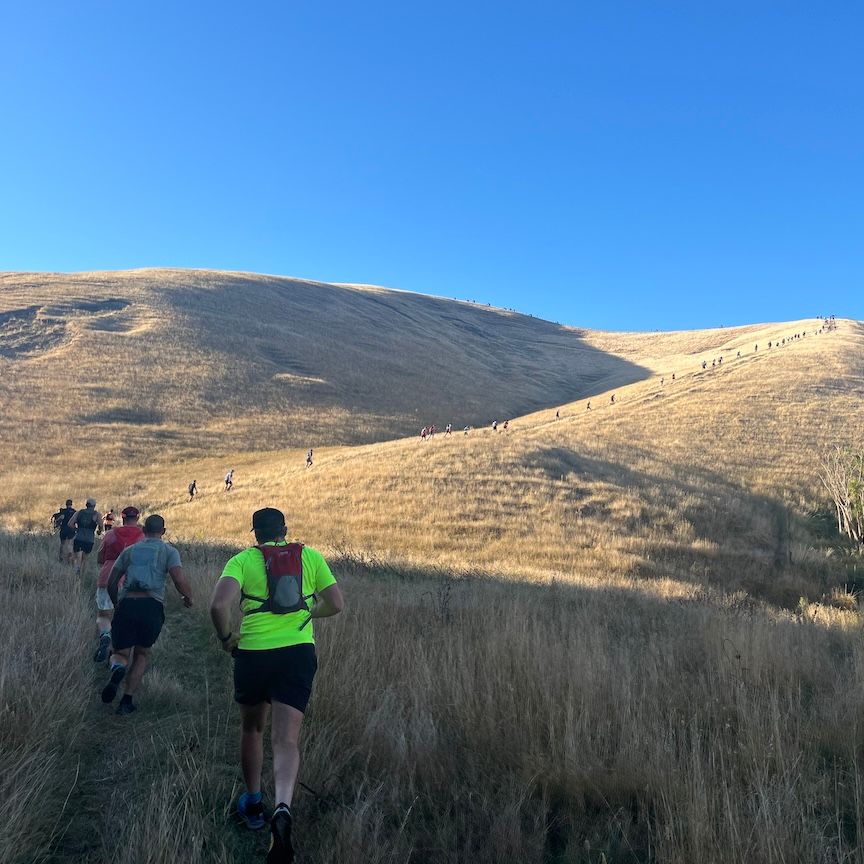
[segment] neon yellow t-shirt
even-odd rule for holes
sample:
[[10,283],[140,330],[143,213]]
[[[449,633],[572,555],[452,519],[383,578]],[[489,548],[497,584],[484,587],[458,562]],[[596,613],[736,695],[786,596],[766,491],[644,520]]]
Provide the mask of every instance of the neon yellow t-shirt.
[[[264,650],[302,644],[314,644],[313,621],[301,630],[301,626],[308,617],[308,612],[302,610],[297,612],[278,615],[267,612],[256,614],[244,614],[240,631],[239,648],[246,650]],[[245,594],[263,598],[268,596],[266,572],[263,556],[257,548],[251,547],[234,556],[226,563],[220,578],[231,578],[237,581]],[[304,598],[320,592],[337,582],[321,553],[304,545],[302,552],[302,586]],[[241,609],[244,613],[259,607],[261,602],[243,598],[241,602]],[[286,540],[263,545],[280,546],[288,545]]]

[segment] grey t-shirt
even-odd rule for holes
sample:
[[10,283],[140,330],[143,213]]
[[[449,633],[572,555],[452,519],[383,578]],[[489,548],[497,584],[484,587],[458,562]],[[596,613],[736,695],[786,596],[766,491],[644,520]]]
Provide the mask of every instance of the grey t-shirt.
[[126,573],[125,583],[119,597],[121,601],[128,592],[145,592],[149,596],[164,604],[165,586],[171,567],[181,566],[180,554],[176,548],[158,538],[150,537],[124,549],[113,566],[112,572]]

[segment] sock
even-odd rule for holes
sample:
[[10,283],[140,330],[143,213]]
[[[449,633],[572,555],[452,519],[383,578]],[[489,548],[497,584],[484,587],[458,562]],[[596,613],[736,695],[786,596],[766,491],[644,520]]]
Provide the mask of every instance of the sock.
[[127,693],[122,696],[121,700],[121,704],[132,704],[133,700],[133,696]]

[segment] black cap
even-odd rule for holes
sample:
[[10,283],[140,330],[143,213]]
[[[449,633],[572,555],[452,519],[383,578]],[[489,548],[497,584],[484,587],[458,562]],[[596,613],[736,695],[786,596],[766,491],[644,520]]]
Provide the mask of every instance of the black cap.
[[255,531],[266,534],[277,534],[281,529],[285,528],[285,519],[284,515],[280,510],[270,507],[265,507],[254,512],[252,518],[252,531]]
[[143,528],[145,534],[161,535],[165,529],[165,525],[164,518],[160,515],[156,514],[152,514],[145,520]]

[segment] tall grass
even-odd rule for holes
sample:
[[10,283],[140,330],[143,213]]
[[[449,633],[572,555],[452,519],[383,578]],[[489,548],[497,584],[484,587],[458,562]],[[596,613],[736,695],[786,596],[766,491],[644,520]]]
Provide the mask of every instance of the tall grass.
[[68,795],[73,795],[80,767],[65,757],[84,728],[88,695],[80,658],[92,620],[77,577],[56,562],[59,543],[44,538],[0,536],[0,607],[4,611],[0,655],[0,863],[37,862],[55,838],[62,836]]
[[[423,573],[347,554],[332,562],[349,600],[345,614],[317,625],[320,670],[303,734],[302,782],[296,804],[297,843],[308,862],[598,862],[602,853],[608,862],[846,862],[863,860],[860,756],[864,653],[859,614],[819,604],[788,613],[737,594],[671,602],[622,588],[592,589],[555,582],[530,586],[430,569]],[[168,618],[133,718],[113,718],[97,701],[98,680],[74,694],[80,756],[89,773],[73,790],[53,835],[52,862],[226,862],[256,860],[265,839],[239,832],[230,820],[230,805],[240,786],[236,750],[237,718],[230,696],[230,664],[210,637],[204,599],[229,550],[187,544],[181,548],[200,603],[190,612],[171,599]],[[69,788],[59,787],[40,797],[52,805],[41,815],[31,806],[14,838],[4,839],[4,861],[39,861],[40,825],[51,825]],[[58,640],[40,639],[34,651],[45,669],[72,657],[71,679],[80,683],[92,643],[80,627]],[[14,760],[4,762],[3,787],[13,802],[32,785],[15,766],[39,762],[44,742],[38,735],[19,736]],[[40,561],[42,539],[3,540],[12,554]],[[12,692],[4,681],[4,700],[33,699],[21,677]],[[91,811],[97,788],[102,805],[84,822],[74,814]],[[49,619],[66,629],[68,604]],[[44,579],[33,590],[51,593]],[[82,725],[82,698],[90,701]]]

